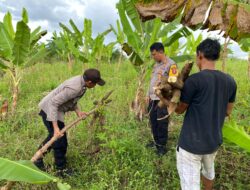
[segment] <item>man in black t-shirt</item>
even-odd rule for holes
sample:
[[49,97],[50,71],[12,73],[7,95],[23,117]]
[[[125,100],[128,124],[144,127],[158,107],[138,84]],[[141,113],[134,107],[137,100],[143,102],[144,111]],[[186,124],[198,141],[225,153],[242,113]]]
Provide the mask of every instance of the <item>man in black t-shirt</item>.
[[197,56],[196,61],[200,72],[192,75],[187,79],[182,90],[181,100],[176,112],[180,114],[186,112],[183,125],[181,131],[177,148],[177,167],[181,182],[181,186],[182,190],[200,190],[200,170],[202,170],[202,180],[205,190],[212,190],[213,181],[215,176],[214,167],[214,160],[218,149],[222,143],[222,128],[224,123],[225,117],[230,115],[232,110],[236,95],[237,86],[233,78],[229,75],[215,69],[215,61],[218,60],[221,46],[217,40],[209,39],[205,39],[197,48]]

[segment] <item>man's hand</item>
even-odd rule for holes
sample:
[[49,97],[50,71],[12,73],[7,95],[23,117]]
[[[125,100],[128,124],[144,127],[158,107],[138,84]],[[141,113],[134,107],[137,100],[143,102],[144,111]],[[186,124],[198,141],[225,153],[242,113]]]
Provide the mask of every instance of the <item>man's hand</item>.
[[166,55],[162,61],[164,64],[167,64],[168,62]]
[[81,110],[77,107],[75,111],[76,115],[80,118],[88,116],[87,115],[87,113],[85,112],[79,111]]
[[86,114],[88,113],[79,111],[77,112],[76,113],[79,118],[87,117],[86,116],[88,115]]
[[65,134],[61,133],[61,132],[58,126],[57,122],[53,122],[55,121],[51,122],[53,123],[54,135],[54,136],[59,138],[63,136]]
[[176,113],[179,114],[183,114],[187,109],[189,105],[190,104],[183,103],[185,102],[180,102],[175,110]]

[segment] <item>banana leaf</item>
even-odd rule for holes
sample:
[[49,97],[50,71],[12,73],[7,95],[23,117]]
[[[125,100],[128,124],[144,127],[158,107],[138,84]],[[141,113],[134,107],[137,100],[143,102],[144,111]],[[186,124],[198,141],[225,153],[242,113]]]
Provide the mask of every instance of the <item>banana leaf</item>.
[[0,157],[0,180],[14,181],[31,183],[32,184],[45,184],[53,182],[56,182],[59,190],[66,190],[70,189],[70,188],[69,184],[63,183],[57,178],[39,170],[31,161],[24,160],[16,161],[12,161],[8,159]]
[[182,55],[178,56],[173,56],[173,57],[171,56],[169,57],[177,63],[185,62],[186,61],[195,59],[194,58],[194,56],[188,55]]
[[237,145],[243,149],[248,152],[250,152],[250,135],[248,134],[247,133],[242,126],[238,126],[236,122],[235,121],[232,121],[225,123],[223,128],[222,129],[223,133],[223,137],[229,141]]
[[153,24],[152,28],[153,28],[151,35],[149,35],[150,37],[150,41],[146,44],[145,42],[145,45],[146,49],[144,49],[144,53],[146,57],[149,56],[150,53],[149,48],[152,44],[158,40],[158,34],[161,29],[162,25],[162,23],[160,19],[158,18],[157,18],[153,20]]
[[59,23],[59,26],[65,31],[69,34],[73,34],[69,28],[65,25],[61,23]]
[[0,69],[4,70],[9,68],[0,58]]
[[177,29],[178,25],[180,25],[181,20],[182,16],[182,14],[180,14],[176,19],[164,26],[164,27],[159,33],[158,37],[160,38],[166,36],[168,33],[172,32]]
[[45,56],[49,54],[49,53],[45,47],[45,45],[42,45],[38,48],[37,48],[36,52],[34,52],[32,51],[31,53],[24,64],[24,67],[28,67],[33,65],[38,61],[45,57]]
[[73,20],[71,18],[69,22],[74,32],[74,34],[79,45],[83,45],[83,42],[82,35],[80,31],[77,27]]
[[34,165],[31,161],[22,160],[18,161],[12,161],[4,158],[0,158],[0,180],[16,181],[20,181],[35,184],[45,184],[55,180],[57,180],[58,179],[54,177],[49,175],[44,172],[41,171],[36,167]]
[[13,53],[14,60],[13,61],[14,64],[19,66],[23,64],[25,61],[27,57],[30,50],[30,30],[26,23],[22,22],[24,21],[19,21],[17,24],[17,28],[15,38],[14,40]]
[[5,59],[10,61],[12,59],[12,55],[13,41],[7,30],[6,30],[4,25],[1,21],[0,24],[0,49],[1,57],[3,57]]
[[125,10],[123,5],[120,1],[116,6],[117,7],[120,18],[123,28],[123,30],[126,35],[128,43],[132,46],[135,51],[140,51],[142,42],[141,41],[140,37],[139,37],[138,33],[134,32],[125,13]]
[[133,1],[134,0],[121,0],[123,4],[123,6],[128,16],[133,24],[133,25],[136,29],[138,33],[143,34],[142,23],[141,25],[140,17],[137,11],[136,10],[135,5]]
[[241,50],[246,51],[244,52],[249,52],[250,50],[250,38],[246,38],[248,39],[243,39],[238,42],[240,46]]
[[29,20],[28,15],[28,13],[26,9],[24,8],[23,7],[22,14],[22,21],[26,24],[27,24]]
[[84,22],[84,29],[82,33],[82,34],[84,38],[84,42],[86,42],[83,44],[90,44],[92,39],[92,21],[90,19],[86,19],[85,17]]
[[32,49],[37,43],[41,38],[47,34],[47,31],[46,30],[40,31],[41,29],[40,25],[39,27],[38,27],[33,31],[31,32],[30,37],[31,41],[30,39],[31,43],[30,48]]
[[81,36],[81,32],[80,31],[77,27],[73,20],[71,19],[70,18],[69,22],[71,26],[75,33],[79,36]]
[[178,40],[182,37],[187,37],[192,34],[187,27],[183,27],[181,28],[172,34],[164,44],[164,46],[169,46],[177,40]]
[[15,34],[12,23],[12,17],[10,13],[11,12],[6,12],[8,13],[4,16],[3,21],[4,26],[6,30],[10,36],[12,40],[14,39],[15,35]]

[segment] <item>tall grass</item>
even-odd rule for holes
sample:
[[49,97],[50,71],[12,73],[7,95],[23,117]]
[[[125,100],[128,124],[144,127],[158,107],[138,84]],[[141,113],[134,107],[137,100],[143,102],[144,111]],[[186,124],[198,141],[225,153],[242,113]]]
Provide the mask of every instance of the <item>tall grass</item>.
[[[6,157],[14,160],[25,159],[30,159],[41,141],[45,138],[47,133],[38,114],[38,103],[46,94],[62,82],[72,76],[79,75],[88,67],[95,67],[101,70],[103,77],[107,83],[103,88],[98,86],[92,90],[88,90],[80,102],[80,106],[82,110],[87,111],[93,107],[92,101],[101,97],[109,90],[115,90],[112,96],[113,102],[105,111],[106,122],[104,126],[88,126],[91,119],[86,120],[78,126],[74,128],[68,133],[69,147],[67,155],[69,167],[76,169],[76,175],[65,180],[72,185],[73,189],[91,189],[95,190],[104,189],[179,189],[179,180],[175,164],[175,149],[182,120],[182,116],[175,116],[171,117],[168,148],[169,150],[168,155],[158,159],[153,150],[148,150],[144,146],[151,137],[147,119],[140,123],[135,120],[133,115],[129,110],[129,106],[134,97],[137,84],[137,72],[130,63],[126,62],[119,65],[115,64],[84,65],[76,64],[71,72],[69,72],[65,63],[59,63],[48,64],[40,63],[26,70],[25,71],[18,104],[18,108],[15,116],[4,121],[0,121],[0,157]],[[216,179],[215,189],[249,189],[250,171],[249,155],[236,147],[226,144],[220,149],[217,158],[216,165],[217,181]],[[238,60],[229,60],[227,66],[227,70],[236,80],[238,87],[237,100],[233,114],[233,118],[241,125],[245,126],[249,126],[250,85],[247,76],[247,62]],[[11,99],[10,94],[10,86],[6,75],[0,82],[0,93],[4,98]],[[43,186],[38,186],[23,184],[19,184],[14,188],[19,189],[32,189],[36,190],[41,189],[54,189],[53,185]],[[45,159],[46,163],[51,166],[49,172],[54,173],[53,162],[53,155],[49,154]],[[66,124],[76,118],[73,112],[66,115]],[[100,152],[93,154],[93,152],[96,148],[100,148]],[[150,75],[149,70],[147,77],[147,83]],[[218,63],[218,68],[221,68],[220,63]],[[193,72],[198,71],[194,67]]]

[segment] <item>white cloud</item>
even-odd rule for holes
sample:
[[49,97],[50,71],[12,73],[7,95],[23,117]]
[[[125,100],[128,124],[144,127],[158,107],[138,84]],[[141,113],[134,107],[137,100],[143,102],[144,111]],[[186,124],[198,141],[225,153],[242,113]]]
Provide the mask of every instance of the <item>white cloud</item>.
[[70,0],[65,2],[67,3],[69,7],[68,6],[68,11],[72,13],[76,13],[76,15],[82,19],[83,17],[84,19],[85,13],[85,7],[84,3],[77,0]]
[[0,13],[0,20],[3,20],[3,18],[5,14],[1,12]]
[[30,30],[33,30],[38,27],[41,26],[42,29],[45,29],[49,27],[49,21],[47,20],[43,20],[33,21],[31,20],[28,25],[30,25],[28,26],[32,29]]

